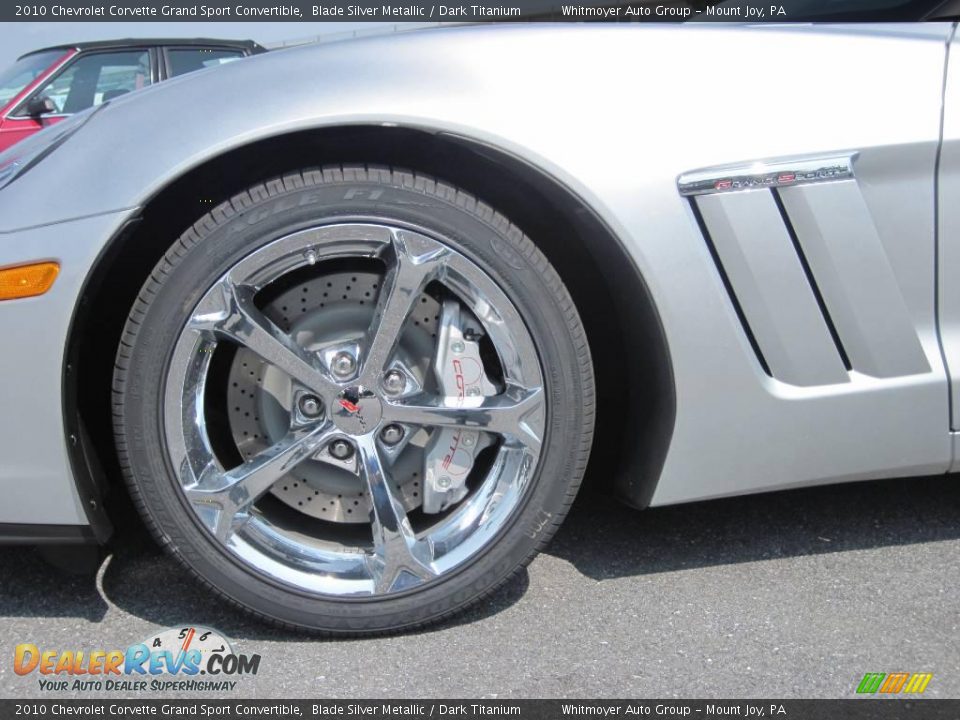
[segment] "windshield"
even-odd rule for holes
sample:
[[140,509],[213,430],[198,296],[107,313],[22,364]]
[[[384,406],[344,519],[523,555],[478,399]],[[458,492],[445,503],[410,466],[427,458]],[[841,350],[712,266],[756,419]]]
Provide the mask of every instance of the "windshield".
[[64,50],[54,50],[33,54],[23,57],[0,74],[0,107],[4,106],[40,75],[48,69],[53,62],[64,55]]

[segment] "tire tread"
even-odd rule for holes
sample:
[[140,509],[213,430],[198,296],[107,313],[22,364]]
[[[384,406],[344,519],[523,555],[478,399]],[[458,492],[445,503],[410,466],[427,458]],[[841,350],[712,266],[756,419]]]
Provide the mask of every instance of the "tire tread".
[[554,513],[539,535],[533,548],[514,570],[478,595],[469,595],[442,613],[424,620],[390,629],[364,630],[307,629],[320,637],[360,637],[385,636],[417,630],[445,622],[497,592],[519,574],[548,543],[565,518],[577,494],[589,457],[595,423],[596,401],[590,352],[586,334],[573,300],[556,271],[533,241],[503,215],[466,192],[429,176],[408,170],[379,166],[346,164],[322,166],[288,174],[253,186],[215,207],[183,232],[157,264],[138,296],[123,330],[116,357],[112,389],[112,416],[118,460],[132,500],[150,532],[164,550],[211,592],[239,610],[284,630],[304,632],[305,628],[261,612],[237,601],[214,586],[191,566],[177,548],[187,540],[171,536],[161,528],[144,498],[143,490],[134,478],[125,423],[125,397],[133,350],[150,304],[167,278],[188,252],[229,221],[262,201],[312,186],[349,181],[393,184],[444,200],[462,209],[512,241],[513,245],[539,273],[558,299],[576,349],[582,396],[582,438],[571,473],[575,480],[569,487],[559,512]]

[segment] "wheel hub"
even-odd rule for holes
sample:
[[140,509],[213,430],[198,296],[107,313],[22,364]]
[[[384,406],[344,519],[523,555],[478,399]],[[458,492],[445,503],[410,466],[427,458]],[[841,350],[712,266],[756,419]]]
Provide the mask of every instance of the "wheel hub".
[[335,425],[345,433],[356,436],[363,435],[376,429],[382,417],[382,405],[381,401],[374,392],[358,385],[347,388],[339,394],[335,407],[332,408],[331,417]]
[[[330,273],[304,280],[279,294],[265,307],[265,313],[280,327],[294,336],[312,351],[318,352],[324,347],[351,342],[362,336],[372,317],[375,298],[381,277],[375,273],[350,271]],[[280,440],[287,431],[295,391],[287,377],[244,347],[237,351],[228,376],[227,413],[232,437],[244,460],[250,459]],[[325,449],[314,459],[301,464],[271,490],[272,495],[294,510],[319,519],[340,523],[359,524],[369,522],[369,494],[353,470],[355,457],[342,464]],[[431,347],[436,340],[440,307],[432,297],[423,294],[398,352],[418,385],[429,373]],[[430,439],[425,431],[411,438],[393,466],[396,488],[405,509],[411,511],[422,504],[424,448]],[[336,411],[342,409],[336,398],[325,410],[336,424]],[[353,436],[353,431],[340,427],[343,432]]]

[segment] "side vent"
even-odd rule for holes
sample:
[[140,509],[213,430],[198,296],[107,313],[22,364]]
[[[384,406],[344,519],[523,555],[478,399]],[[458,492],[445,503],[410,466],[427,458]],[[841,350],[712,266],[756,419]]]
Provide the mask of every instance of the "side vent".
[[770,376],[800,387],[850,382],[850,370],[877,377],[891,377],[926,372],[929,367],[881,241],[853,174],[853,156],[702,170],[681,176],[678,183],[681,194],[688,196],[702,233],[760,364]]

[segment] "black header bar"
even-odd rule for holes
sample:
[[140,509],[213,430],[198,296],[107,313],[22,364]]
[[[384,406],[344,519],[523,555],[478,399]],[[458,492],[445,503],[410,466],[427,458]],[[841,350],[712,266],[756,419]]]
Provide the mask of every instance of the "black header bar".
[[20,2],[0,4],[0,21],[49,22],[103,22],[120,21],[165,22],[178,21],[283,22],[375,21],[379,22],[472,23],[529,21],[604,22],[833,22],[951,20],[956,8],[949,0],[646,0],[639,2],[619,2],[612,0],[476,0],[436,2],[419,0],[225,0],[73,0],[25,0]]
[[867,698],[844,700],[723,699],[719,700],[442,700],[184,700],[72,700],[66,699],[0,700],[0,717],[61,717],[84,718],[108,717],[277,718],[351,718],[371,720],[402,718],[409,720],[489,720],[502,717],[517,720],[557,720],[585,718],[600,720],[640,720],[647,718],[674,720],[681,718],[754,718],[796,720],[927,720],[954,719],[960,716],[960,700],[908,699],[899,696],[895,698]]

